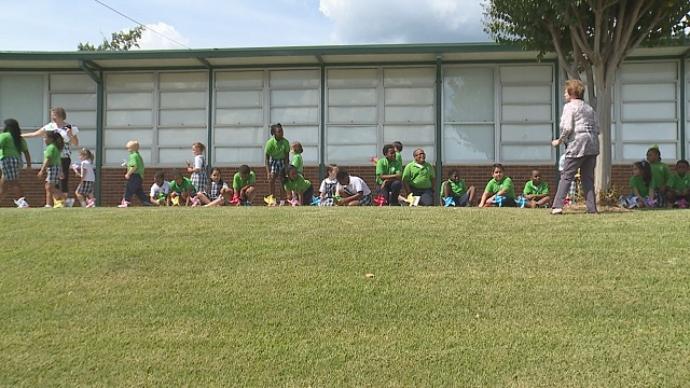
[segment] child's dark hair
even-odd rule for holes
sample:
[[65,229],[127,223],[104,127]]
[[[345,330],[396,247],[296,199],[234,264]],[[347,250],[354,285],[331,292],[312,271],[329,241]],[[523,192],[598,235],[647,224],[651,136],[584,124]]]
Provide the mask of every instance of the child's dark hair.
[[94,158],[93,153],[87,148],[82,148],[80,151],[80,155],[85,156],[87,160],[93,162]]
[[215,167],[211,169],[211,174],[212,174],[217,171],[220,176],[221,172],[219,168],[217,167]]
[[395,147],[398,152],[401,152],[403,149],[403,144],[399,141],[395,141],[392,143],[394,147]]
[[14,119],[10,118],[5,120],[4,123],[5,126],[4,131],[10,133],[13,139],[16,148],[18,152],[21,152],[22,146],[21,130],[18,121]]
[[645,160],[637,162],[636,161],[633,165],[639,169],[641,171],[643,180],[646,186],[649,186],[651,182],[652,178],[651,166],[650,163]]
[[172,175],[176,181],[179,178],[185,178],[180,170],[173,170],[172,173]]
[[51,144],[55,145],[58,149],[58,150],[62,151],[64,147],[64,140],[62,136],[56,131],[51,131],[46,134],[46,136],[51,140]]
[[159,171],[154,175],[154,179],[157,180],[162,179],[160,180],[165,180],[165,175],[163,171]]
[[459,171],[456,169],[452,170],[451,170],[449,174],[449,178],[453,177],[454,175],[458,175],[459,177]]
[[395,148],[396,147],[392,144],[386,144],[385,146],[384,144],[382,151],[385,156],[391,148]]
[[344,179],[349,177],[349,173],[348,172],[344,170],[340,170],[337,174],[336,176],[336,180],[340,181]]
[[250,173],[250,169],[248,165],[241,165],[239,168],[239,173],[242,174],[248,174]]
[[277,123],[270,126],[270,133],[272,136],[275,135],[275,131],[277,128],[281,128],[282,130],[282,125],[279,123]]
[[293,142],[292,147],[294,148],[294,152],[298,154],[304,153],[303,152],[303,147],[300,142]]
[[329,173],[330,173],[336,168],[338,168],[339,167],[335,164],[329,164],[326,168],[326,172]]
[[683,159],[677,161],[676,165],[685,165],[685,166],[690,168],[690,164],[687,160]]
[[661,154],[660,150],[658,146],[652,146],[646,151],[649,153],[651,151],[656,153],[657,155],[658,161],[662,161]]
[[497,168],[501,170],[501,171],[505,171],[504,166],[500,163],[497,163],[493,164],[493,169],[496,169]]

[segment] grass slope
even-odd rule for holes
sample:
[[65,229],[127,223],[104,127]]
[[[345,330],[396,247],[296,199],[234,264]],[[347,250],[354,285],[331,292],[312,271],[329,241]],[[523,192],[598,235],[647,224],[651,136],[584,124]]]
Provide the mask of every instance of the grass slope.
[[689,210],[552,217],[547,212],[515,209],[348,209],[334,208],[132,209],[2,209],[3,230],[0,257],[0,385],[199,385],[338,386],[483,385],[540,386],[681,386],[690,381],[690,297]]

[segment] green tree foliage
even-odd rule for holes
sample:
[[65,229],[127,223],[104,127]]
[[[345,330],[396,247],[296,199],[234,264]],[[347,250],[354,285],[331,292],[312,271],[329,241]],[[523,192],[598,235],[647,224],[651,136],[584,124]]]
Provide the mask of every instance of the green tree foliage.
[[485,4],[485,29],[499,43],[517,44],[525,49],[538,51],[538,57],[542,58],[547,53],[555,53],[558,57],[559,64],[569,78],[580,79],[584,77],[587,84],[589,101],[597,109],[602,133],[600,167],[597,172],[597,185],[599,189],[609,187],[611,163],[611,136],[610,129],[611,95],[617,71],[630,52],[641,45],[668,44],[669,40],[684,40],[690,11],[690,1],[686,0],[487,0]]
[[111,40],[104,39],[102,43],[98,46],[95,46],[90,43],[79,43],[78,48],[79,51],[127,51],[133,47],[139,47],[138,40],[141,38],[144,27],[142,26],[138,26],[127,31],[116,32],[111,34]]

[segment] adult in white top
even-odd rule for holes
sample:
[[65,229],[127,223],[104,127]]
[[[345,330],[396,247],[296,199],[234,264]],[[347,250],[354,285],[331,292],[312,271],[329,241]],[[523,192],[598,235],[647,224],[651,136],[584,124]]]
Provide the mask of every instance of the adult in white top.
[[78,135],[79,131],[77,127],[66,122],[67,115],[63,107],[53,107],[50,112],[51,122],[33,132],[21,135],[26,138],[39,137],[43,137],[47,132],[56,131],[63,137],[64,145],[61,156],[62,175],[63,177],[60,181],[60,188],[63,193],[69,193],[69,171],[71,163],[71,146],[79,146],[79,140]]
[[564,96],[566,103],[563,109],[560,124],[561,134],[559,138],[552,141],[552,146],[557,147],[561,144],[566,144],[564,163],[557,192],[552,207],[552,214],[561,214],[565,197],[578,169],[580,170],[582,187],[585,195],[586,205],[588,214],[597,212],[594,188],[594,173],[597,155],[599,154],[599,128],[596,111],[583,100],[585,89],[584,84],[578,80],[568,80],[565,84]]

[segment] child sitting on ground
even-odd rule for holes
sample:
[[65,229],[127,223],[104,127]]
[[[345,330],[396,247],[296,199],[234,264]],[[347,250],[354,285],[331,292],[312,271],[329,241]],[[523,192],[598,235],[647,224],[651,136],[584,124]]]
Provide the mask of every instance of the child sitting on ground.
[[170,206],[170,193],[171,191],[169,183],[165,179],[165,175],[163,171],[158,171],[154,177],[154,182],[150,189],[150,199],[151,203],[157,206]]
[[632,191],[632,193],[626,196],[621,197],[620,204],[622,206],[631,209],[636,207],[639,208],[652,208],[657,206],[655,193],[656,183],[652,177],[651,166],[647,161],[643,161],[639,162],[634,162],[632,169],[632,175],[629,180],[629,185]]
[[335,204],[336,189],[338,182],[336,178],[339,170],[338,166],[334,164],[330,164],[327,168],[327,172],[328,176],[322,180],[319,191],[320,195],[320,201],[319,206],[334,206]]
[[675,172],[671,174],[668,183],[667,199],[674,207],[683,208],[687,208],[690,201],[690,175],[688,172],[690,165],[687,160],[680,160],[676,163]]
[[250,170],[249,166],[245,165],[241,165],[238,171],[233,178],[233,185],[234,194],[233,203],[237,206],[244,205],[250,207],[254,197],[256,178],[255,172]]
[[310,205],[312,201],[314,191],[311,182],[298,173],[296,167],[292,165],[288,167],[286,179],[284,181],[284,187],[288,200],[293,206]]
[[211,173],[210,178],[210,185],[207,193],[197,192],[196,198],[198,202],[197,203],[206,207],[221,206],[228,204],[233,193],[232,189],[221,179],[221,173],[218,168],[214,168]]
[[466,187],[465,181],[460,179],[459,172],[456,170],[452,170],[448,179],[442,183],[441,192],[441,203],[443,206],[450,207],[450,206],[459,207],[471,206],[475,193],[475,186]]
[[504,166],[498,163],[493,165],[492,179],[487,184],[479,204],[479,207],[490,207],[494,206],[503,207],[515,207],[515,198],[514,187],[511,178],[504,175]]
[[369,206],[372,202],[372,195],[370,189],[364,180],[356,176],[349,175],[347,171],[342,170],[337,173],[336,178],[338,182],[336,189],[337,194],[342,198],[336,204],[340,206]]
[[532,171],[532,179],[525,184],[523,191],[523,196],[526,201],[525,206],[530,208],[547,207],[550,201],[549,191],[549,187],[546,182],[542,181],[540,172],[536,169]]
[[189,178],[184,177],[180,171],[174,171],[174,180],[169,182],[170,190],[170,201],[173,206],[189,206],[192,204],[192,200],[196,194],[196,190]]

